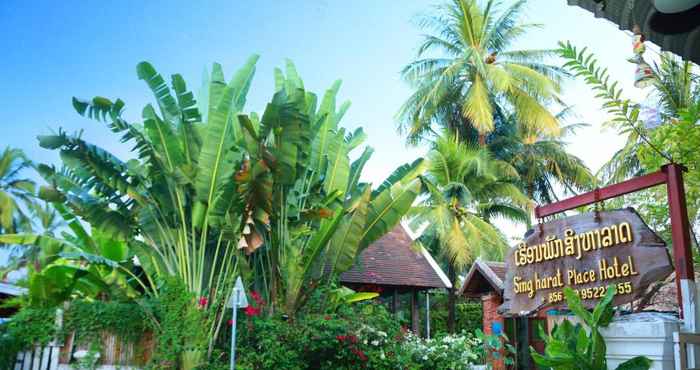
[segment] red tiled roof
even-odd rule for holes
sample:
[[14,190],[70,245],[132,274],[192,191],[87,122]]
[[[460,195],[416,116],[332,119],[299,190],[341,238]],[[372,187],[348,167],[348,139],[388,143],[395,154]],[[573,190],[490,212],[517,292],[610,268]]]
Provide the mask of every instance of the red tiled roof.
[[446,288],[450,286],[444,274],[427,252],[421,247],[415,248],[412,239],[400,224],[390,232],[366,248],[361,254],[355,266],[340,275],[340,282],[347,284],[367,284],[387,286],[428,288]]

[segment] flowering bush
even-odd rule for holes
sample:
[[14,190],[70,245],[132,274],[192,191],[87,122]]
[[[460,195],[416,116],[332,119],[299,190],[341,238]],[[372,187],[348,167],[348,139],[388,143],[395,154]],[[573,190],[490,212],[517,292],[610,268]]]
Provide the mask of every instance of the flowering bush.
[[337,312],[324,312],[320,310],[297,316],[294,321],[288,320],[281,316],[265,317],[258,315],[241,318],[238,339],[240,356],[237,366],[243,369],[267,369],[271,368],[288,369],[396,369],[413,368],[402,347],[404,332],[384,306],[369,302],[341,307]]
[[433,369],[449,369],[456,370],[465,369],[470,369],[472,365],[477,363],[478,357],[477,353],[478,349],[482,344],[479,339],[469,334],[442,335],[432,339],[423,339],[415,336],[409,333],[403,345],[403,349],[411,359],[416,368]]

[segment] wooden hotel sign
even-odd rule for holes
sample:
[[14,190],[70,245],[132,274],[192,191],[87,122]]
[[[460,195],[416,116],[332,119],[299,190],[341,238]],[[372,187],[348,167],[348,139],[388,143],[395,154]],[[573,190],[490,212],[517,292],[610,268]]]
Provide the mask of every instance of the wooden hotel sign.
[[507,315],[528,315],[544,307],[556,308],[565,306],[564,287],[569,286],[577,293],[587,307],[592,307],[603,296],[610,285],[615,285],[617,292],[614,299],[615,306],[630,302],[640,297],[651,282],[666,278],[673,270],[669,254],[664,241],[653,232],[632,208],[599,212],[597,217],[593,212],[555,220],[535,228],[534,232],[521,243],[510,251],[506,258],[507,270],[504,289],[504,303],[500,311]]

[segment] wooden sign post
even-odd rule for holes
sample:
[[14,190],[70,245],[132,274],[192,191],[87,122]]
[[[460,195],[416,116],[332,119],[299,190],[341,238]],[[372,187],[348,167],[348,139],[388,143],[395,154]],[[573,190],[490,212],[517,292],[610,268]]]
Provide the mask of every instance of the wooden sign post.
[[[660,171],[631,179],[557,202],[535,208],[535,214],[536,218],[542,218],[580,207],[660,185],[666,185],[667,190],[670,221],[672,232],[672,246],[678,302],[682,321],[681,331],[687,333],[698,333],[699,310],[696,305],[696,287],[690,239],[690,232],[682,173],[686,169],[681,165],[673,163],[662,166]],[[690,358],[690,366],[694,367],[695,361],[699,354],[691,347],[689,352]]]
[[673,270],[665,242],[653,232],[633,209],[586,213],[556,220],[541,225],[521,243],[510,251],[506,259],[507,273],[505,279],[503,312],[512,316],[525,316],[535,313],[544,307],[553,308],[562,307],[566,304],[562,289],[567,286],[573,289],[587,307],[593,307],[597,301],[604,296],[609,286],[615,286],[617,293],[614,299],[616,305],[632,302],[641,296],[650,283],[666,278]]

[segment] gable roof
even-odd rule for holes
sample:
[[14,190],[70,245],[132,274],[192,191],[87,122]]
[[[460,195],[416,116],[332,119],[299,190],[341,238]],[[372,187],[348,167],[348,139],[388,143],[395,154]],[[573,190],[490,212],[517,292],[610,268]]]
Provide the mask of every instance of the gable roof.
[[0,295],[13,296],[18,296],[26,293],[26,289],[21,287],[15,286],[16,285],[0,282]]
[[464,295],[470,297],[478,297],[493,292],[502,295],[504,285],[503,283],[506,273],[506,267],[504,262],[485,261],[477,259],[470,269],[466,277],[462,286],[458,292],[458,295]]
[[568,4],[580,7],[592,13],[596,18],[604,18],[618,25],[620,29],[630,31],[636,24],[640,27],[643,35],[650,41],[659,46],[663,50],[671,51],[687,60],[700,64],[700,20],[695,20],[695,28],[687,32],[672,34],[665,34],[653,31],[649,25],[650,22],[657,12],[651,0],[606,0],[603,7],[600,1],[590,0],[567,0]]
[[421,246],[414,246],[413,240],[402,225],[398,225],[391,231],[370,245],[361,253],[354,267],[340,275],[340,282],[347,284],[366,284],[424,289],[437,288],[447,288],[451,287],[450,281],[429,253]]

